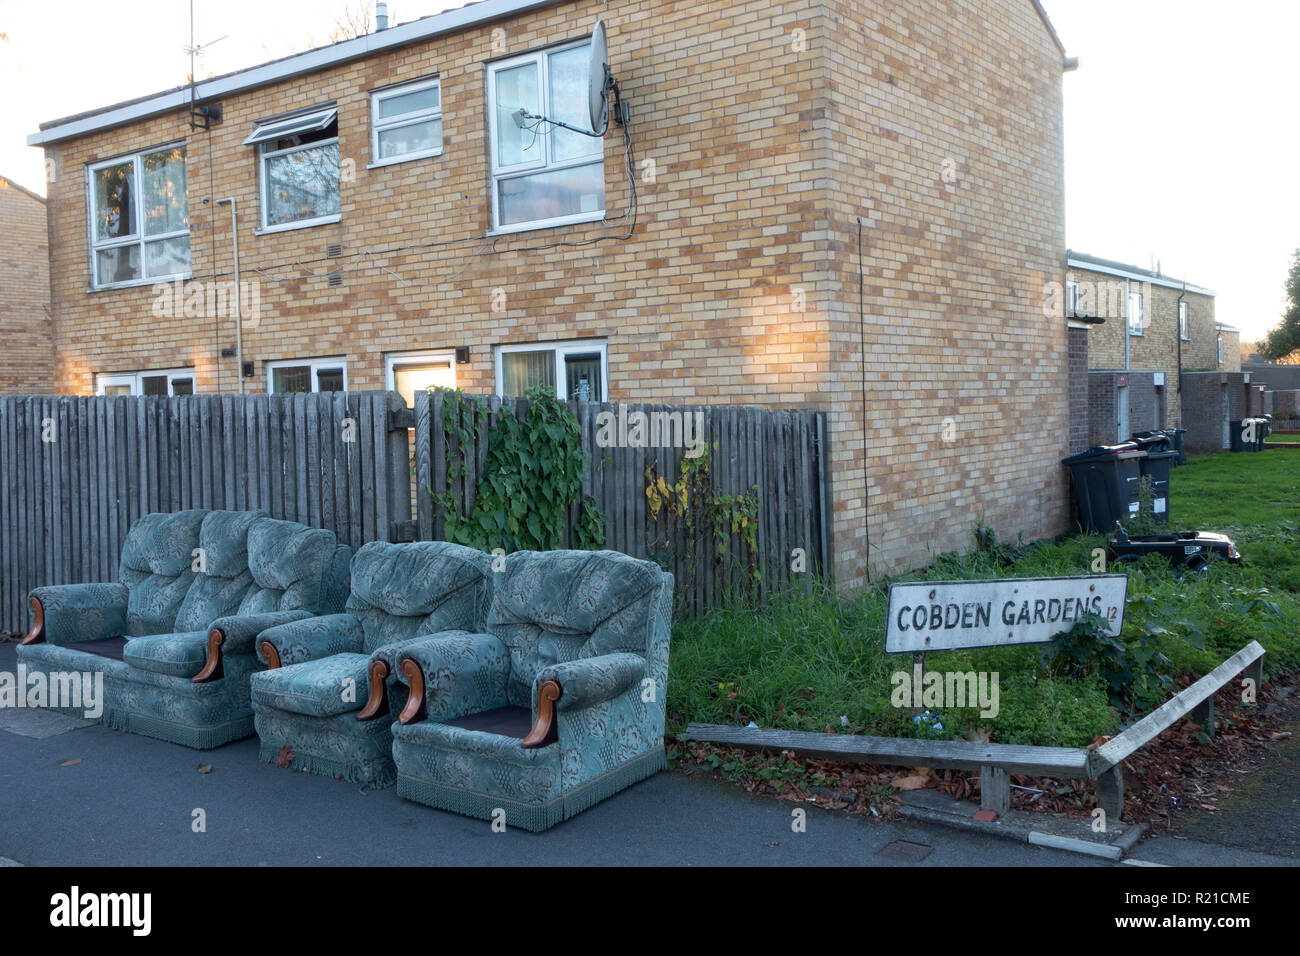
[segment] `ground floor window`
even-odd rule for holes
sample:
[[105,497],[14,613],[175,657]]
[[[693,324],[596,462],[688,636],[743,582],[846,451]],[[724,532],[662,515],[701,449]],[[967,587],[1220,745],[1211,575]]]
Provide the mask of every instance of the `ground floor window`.
[[194,368],[185,369],[148,371],[144,372],[101,374],[97,376],[97,394],[109,396],[177,396],[194,394]]
[[386,356],[386,388],[399,392],[408,407],[414,407],[416,393],[436,388],[456,388],[455,351],[437,351],[432,352],[393,353]]
[[268,390],[271,394],[331,392],[346,391],[346,362],[341,358],[277,361],[268,364]]
[[604,340],[581,340],[572,342],[499,346],[496,355],[497,394],[508,397],[524,396],[530,387],[541,386],[551,387],[560,398],[604,402],[608,393],[607,350]]

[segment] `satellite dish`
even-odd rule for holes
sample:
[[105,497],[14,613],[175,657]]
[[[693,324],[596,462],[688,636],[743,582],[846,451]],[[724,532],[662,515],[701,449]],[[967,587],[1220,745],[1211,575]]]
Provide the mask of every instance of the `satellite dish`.
[[591,129],[598,134],[602,134],[606,131],[608,123],[608,93],[613,83],[608,64],[608,48],[605,28],[603,22],[598,20],[593,31],[590,49],[589,74],[589,108]]

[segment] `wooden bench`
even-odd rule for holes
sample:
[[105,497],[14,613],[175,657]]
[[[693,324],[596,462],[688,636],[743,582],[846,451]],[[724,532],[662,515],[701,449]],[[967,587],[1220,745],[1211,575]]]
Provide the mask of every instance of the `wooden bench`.
[[719,725],[690,724],[685,739],[752,750],[780,752],[788,749],[810,758],[891,766],[922,766],[943,769],[979,769],[981,782],[981,807],[1003,815],[1010,809],[1010,774],[1096,780],[1098,802],[1110,820],[1121,820],[1124,792],[1121,762],[1178,720],[1189,715],[1213,734],[1213,694],[1244,670],[1258,692],[1262,684],[1264,648],[1253,641],[1210,672],[1096,750],[953,741],[843,735]]

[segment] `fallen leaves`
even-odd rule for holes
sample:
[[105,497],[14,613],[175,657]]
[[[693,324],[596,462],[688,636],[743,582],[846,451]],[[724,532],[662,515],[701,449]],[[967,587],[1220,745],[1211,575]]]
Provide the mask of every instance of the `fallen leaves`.
[[66,767],[76,765],[82,762],[82,758],[78,758],[61,762],[59,765],[61,767]]
[[900,791],[910,791],[922,789],[926,787],[929,776],[928,774],[914,774],[895,778],[891,781],[891,785],[896,789]]
[[196,769],[198,774],[210,774],[213,768],[212,764],[199,764]]
[[281,748],[274,765],[279,768],[288,768],[294,760],[295,756],[290,746],[286,744]]

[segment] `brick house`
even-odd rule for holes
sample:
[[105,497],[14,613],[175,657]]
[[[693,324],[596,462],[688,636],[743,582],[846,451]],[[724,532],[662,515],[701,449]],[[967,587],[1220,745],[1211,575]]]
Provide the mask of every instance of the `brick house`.
[[4,345],[0,353],[0,394],[46,393],[50,390],[54,361],[50,314],[49,256],[46,228],[46,204],[43,198],[8,179],[0,176],[0,221],[6,240],[0,251],[0,332]]
[[1215,295],[1211,290],[1150,270],[1069,250],[1066,299],[1068,315],[1087,323],[1088,400],[1086,408],[1073,419],[1087,421],[1088,445],[1115,442],[1136,431],[1186,424],[1181,371],[1239,369],[1239,356],[1233,351],[1235,331],[1215,322]]
[[[814,406],[830,413],[835,574],[843,586],[879,570],[921,565],[933,551],[965,546],[978,519],[1010,538],[1052,535],[1066,527],[1067,323],[1044,312],[1044,288],[1064,281],[1062,47],[1036,0],[987,0],[954,6],[815,0],[677,3],[666,0],[488,0],[212,80],[187,87],[44,124],[30,139],[54,162],[49,208],[59,391],[152,392],[414,388],[435,384],[513,395],[536,383],[595,400]],[[598,17],[608,28],[611,69],[632,112],[629,127],[612,120],[603,141],[539,122],[538,115],[586,126],[585,50]],[[241,297],[233,294],[232,198],[237,216]],[[1048,439],[1026,445],[1016,424],[1031,419]]]

